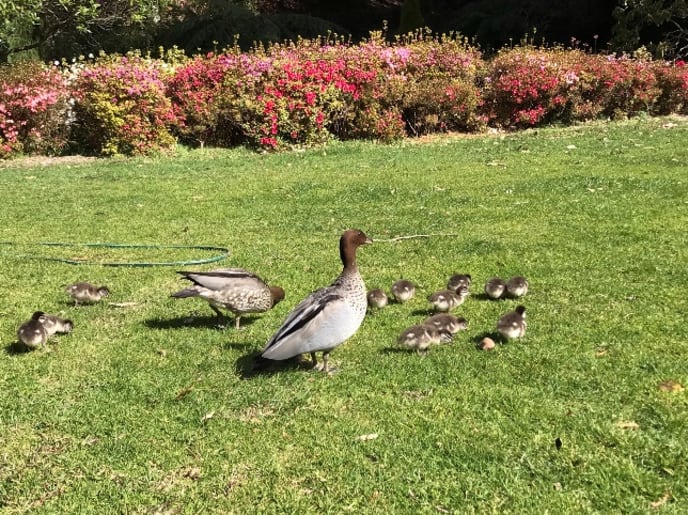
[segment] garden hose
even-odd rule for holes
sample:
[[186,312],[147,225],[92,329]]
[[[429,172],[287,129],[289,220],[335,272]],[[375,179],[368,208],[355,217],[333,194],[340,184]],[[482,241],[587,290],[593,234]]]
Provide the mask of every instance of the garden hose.
[[151,262],[101,261],[96,262],[86,259],[65,258],[44,256],[37,254],[25,254],[2,252],[17,257],[52,261],[74,265],[95,265],[113,267],[142,267],[165,266],[184,266],[211,263],[220,261],[228,257],[230,252],[228,248],[202,245],[165,245],[141,244],[95,243],[42,242],[21,244],[13,242],[0,242],[1,246],[19,246],[75,247],[126,249],[194,249],[208,251],[217,251],[221,253],[205,258],[191,260]]

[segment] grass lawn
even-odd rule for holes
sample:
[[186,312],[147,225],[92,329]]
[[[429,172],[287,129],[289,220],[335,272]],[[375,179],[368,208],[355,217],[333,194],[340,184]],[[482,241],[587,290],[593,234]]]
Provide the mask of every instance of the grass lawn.
[[[681,385],[688,385],[688,120],[663,118],[526,132],[507,136],[450,137],[385,145],[350,143],[278,155],[259,155],[243,150],[182,150],[174,157],[0,165],[0,241],[16,242],[0,250],[0,513],[39,511],[53,513],[580,513],[686,513],[688,509],[688,394]],[[414,300],[369,315],[356,335],[330,355],[339,372],[331,376],[301,368],[251,375],[249,363],[299,300],[340,273],[337,241],[344,228],[359,228],[378,241],[406,235],[453,234],[378,243],[360,248],[358,263],[368,288],[388,287],[399,277],[414,280],[421,290]],[[21,258],[21,254],[132,261],[194,259],[212,254],[193,250],[61,249],[20,245],[43,241],[224,245],[232,250],[229,260],[192,268],[245,267],[286,290],[286,299],[269,313],[242,318],[243,330],[216,328],[211,309],[202,300],[168,298],[185,284],[172,267],[116,268]],[[397,334],[426,317],[428,294],[444,285],[454,271],[473,275],[472,296],[455,311],[470,323],[451,345],[434,346],[425,357],[395,346]],[[527,334],[524,339],[484,353],[474,345],[517,300],[489,301],[479,298],[486,278],[520,274],[530,279]],[[70,317],[76,328],[45,352],[16,353],[16,328],[37,309]],[[101,304],[74,308],[62,288],[80,279],[108,285],[113,294]]]

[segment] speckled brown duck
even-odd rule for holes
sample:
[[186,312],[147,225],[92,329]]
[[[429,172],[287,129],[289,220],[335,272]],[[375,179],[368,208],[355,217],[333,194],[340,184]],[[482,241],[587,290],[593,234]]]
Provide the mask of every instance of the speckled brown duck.
[[234,314],[236,329],[239,329],[241,316],[250,313],[261,313],[269,310],[284,299],[285,293],[281,287],[268,285],[265,281],[252,272],[239,268],[215,269],[208,272],[195,272],[183,271],[177,272],[194,284],[170,296],[174,298],[180,298],[199,297],[207,301],[222,323],[224,315],[220,308],[225,309]]

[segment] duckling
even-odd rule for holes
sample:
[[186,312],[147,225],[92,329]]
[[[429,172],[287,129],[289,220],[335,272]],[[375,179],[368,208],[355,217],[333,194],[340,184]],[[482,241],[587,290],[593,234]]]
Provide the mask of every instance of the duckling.
[[460,287],[470,288],[472,280],[470,274],[453,274],[449,279],[447,285],[447,289],[456,291]]
[[71,333],[73,329],[73,323],[71,320],[63,319],[54,315],[48,314],[41,311],[37,311],[32,316],[32,320],[41,320],[44,327],[47,333],[47,336],[50,337],[56,333],[60,333],[64,334]]
[[526,321],[526,308],[522,305],[518,305],[514,311],[505,314],[497,321],[497,331],[507,340],[523,337],[525,333],[527,324]]
[[380,309],[388,305],[388,298],[386,294],[383,290],[378,288],[373,290],[369,291],[367,295],[367,300],[368,306],[372,308],[376,308]]
[[467,288],[462,286],[455,291],[451,290],[441,290],[432,294],[428,297],[428,301],[432,304],[435,310],[441,312],[448,312],[463,303],[470,293]]
[[489,298],[495,300],[503,297],[506,291],[506,282],[502,279],[497,277],[493,277],[487,281],[484,287],[484,291]]
[[451,341],[451,335],[447,332],[438,330],[437,328],[427,325],[413,325],[403,331],[397,339],[397,343],[416,350],[419,354],[426,352],[430,345]]
[[521,297],[527,294],[529,284],[526,278],[522,276],[514,276],[509,279],[506,283],[506,292],[508,297],[515,298]]
[[103,298],[109,296],[110,290],[105,286],[97,287],[87,282],[77,282],[77,283],[70,285],[65,288],[65,291],[74,299],[75,305],[79,305],[79,303],[94,303],[99,301]]
[[48,338],[48,333],[43,324],[44,320],[44,315],[37,311],[30,320],[20,325],[17,332],[17,336],[20,342],[29,349],[32,350],[46,345]]
[[452,335],[457,333],[462,330],[466,330],[468,326],[468,321],[462,317],[457,317],[448,313],[439,313],[427,318],[421,325],[432,327],[440,331],[446,332]]
[[391,292],[395,299],[399,303],[403,303],[409,300],[414,297],[415,293],[415,285],[411,282],[405,279],[401,279],[393,283],[391,288]]

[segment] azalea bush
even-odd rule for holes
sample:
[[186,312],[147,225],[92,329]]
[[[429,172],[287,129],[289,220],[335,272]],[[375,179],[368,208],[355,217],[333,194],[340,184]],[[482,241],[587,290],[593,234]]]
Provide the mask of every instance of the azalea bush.
[[662,62],[655,63],[654,68],[656,83],[660,93],[656,101],[654,110],[656,114],[663,115],[673,113],[688,114],[688,67],[684,61],[680,60],[674,63]]
[[414,135],[448,131],[474,131],[484,129],[486,118],[480,113],[484,103],[478,80],[484,73],[485,63],[478,50],[459,37],[438,37],[420,31],[408,39],[404,45],[386,49],[387,61],[396,72],[394,79],[387,82],[391,87],[396,86],[396,91],[390,95],[389,102],[398,102],[401,106],[408,133]]
[[103,57],[81,71],[73,84],[76,120],[74,130],[75,139],[81,149],[103,155],[127,154],[134,155],[164,150],[176,144],[172,132],[176,119],[171,100],[166,94],[165,79],[168,72],[164,61],[147,58],[132,54],[125,56]]
[[0,68],[0,159],[21,153],[51,155],[61,153],[68,144],[69,132],[69,103],[70,93],[66,79],[57,68],[37,63],[23,63]]
[[601,55],[559,48],[543,49],[528,47],[519,47],[501,51],[489,64],[489,69],[485,79],[486,114],[492,123],[509,128],[522,128],[557,122],[567,123],[600,118],[623,118],[643,112],[651,114],[666,114],[679,111],[685,103],[684,71],[682,66],[665,62],[657,62],[639,57]]
[[638,53],[632,57],[594,54],[575,49],[522,46],[503,50],[487,61],[478,49],[459,36],[418,31],[390,42],[379,32],[359,44],[341,40],[305,40],[256,48],[246,53],[236,48],[188,58],[173,50],[160,60],[135,54],[104,57],[59,68],[34,63],[0,69],[0,158],[22,153],[61,153],[70,139],[76,150],[104,155],[150,153],[170,148],[177,140],[192,146],[210,145],[224,147],[243,145],[269,150],[321,144],[329,139],[374,139],[383,141],[447,131],[477,132],[490,125],[512,130],[549,124],[632,116],[642,112],[653,114],[688,113],[688,69],[683,62],[653,61]]

